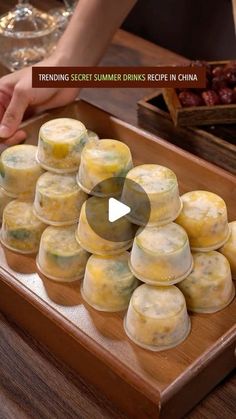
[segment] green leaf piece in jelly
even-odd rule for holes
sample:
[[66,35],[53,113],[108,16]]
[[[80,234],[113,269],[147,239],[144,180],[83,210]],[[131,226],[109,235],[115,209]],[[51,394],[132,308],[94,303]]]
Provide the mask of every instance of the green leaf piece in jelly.
[[5,176],[5,171],[2,163],[0,160],[0,175],[3,179]]
[[30,238],[31,234],[28,230],[24,229],[16,229],[18,230],[13,230],[9,231],[9,233],[10,237],[11,237],[17,240],[25,240]]

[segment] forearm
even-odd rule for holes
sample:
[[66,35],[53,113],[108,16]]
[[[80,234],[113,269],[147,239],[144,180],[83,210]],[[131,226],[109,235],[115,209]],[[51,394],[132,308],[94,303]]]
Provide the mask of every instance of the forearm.
[[78,4],[72,17],[68,27],[59,42],[56,53],[60,56],[61,64],[74,66],[78,65],[85,66],[96,65],[100,60],[114,33],[120,26],[125,18],[136,2],[136,0],[79,0]]

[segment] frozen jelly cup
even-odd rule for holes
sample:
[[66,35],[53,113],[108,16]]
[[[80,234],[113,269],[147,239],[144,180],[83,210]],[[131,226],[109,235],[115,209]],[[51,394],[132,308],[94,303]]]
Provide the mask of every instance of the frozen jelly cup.
[[176,223],[180,224],[187,232],[192,250],[197,251],[206,251],[215,250],[221,247],[228,239],[230,232],[227,217],[227,210],[226,205],[223,199],[217,195],[211,192],[200,190],[192,191],[185,194],[181,197],[183,204],[183,208],[179,216],[176,220]]
[[231,276],[229,263],[225,257],[225,256],[216,251],[211,251],[206,253],[198,252],[193,254],[194,262],[194,268],[191,274],[177,285],[183,293],[185,297],[188,309],[194,312],[205,313],[211,313],[219,311],[229,305],[235,294],[235,290]]
[[48,224],[58,226],[69,225],[78,222],[80,213],[81,206],[88,196],[81,190],[77,184],[75,175],[71,174],[60,174],[45,172],[38,180],[36,187],[34,206],[35,213],[39,219]]
[[219,250],[228,260],[230,264],[233,279],[236,280],[236,221],[232,221],[234,222],[229,223],[230,231],[230,236],[226,243]]
[[136,277],[142,281],[149,284],[161,286],[162,285],[171,285],[179,282],[191,272],[193,263],[187,235],[183,228],[174,223],[169,223],[164,226],[154,227],[147,227],[140,231],[138,231],[133,243],[130,261],[130,266],[131,270]]
[[76,234],[76,238],[81,246],[82,247],[89,252],[99,255],[112,255],[121,253],[131,247],[133,239],[133,227],[129,221],[124,217],[121,218],[118,223],[109,223],[106,215],[107,209],[107,198],[90,197],[82,206],[78,227]]
[[101,311],[106,311],[113,312],[125,310],[128,306],[131,295],[138,284],[138,280],[134,277],[129,268],[128,264],[129,254],[127,251],[118,255],[112,256],[102,256],[94,255],[90,256],[87,264],[84,278],[81,290],[82,295],[85,301],[94,308]]
[[75,234],[76,226],[58,227],[49,226],[44,231],[41,238],[39,251],[37,259],[37,266],[40,272],[47,277],[56,281],[65,282],[71,282],[82,278],[89,255],[87,252],[80,247],[75,238]]
[[[151,210],[148,225],[163,225],[175,220],[180,213],[182,205],[179,196],[178,182],[174,172],[167,168],[159,165],[151,164],[144,164],[146,165],[137,166],[130,170],[127,175],[122,194],[122,201],[132,209],[132,213],[128,217],[133,224],[146,225],[145,215],[143,212],[142,206],[140,206],[140,193],[143,188],[146,193],[150,201]],[[139,188],[140,185],[142,189]]]
[[15,198],[13,198],[6,193],[4,189],[0,187],[0,222],[2,221],[2,217],[4,209],[8,203],[12,201]]
[[17,145],[8,148],[2,152],[0,160],[0,185],[7,193],[12,195],[12,197],[22,197],[34,194],[36,182],[40,175],[42,175],[43,171],[36,159],[37,147],[32,145]]
[[81,152],[88,140],[86,127],[79,121],[71,118],[57,118],[44,123],[41,127],[39,133],[37,158],[42,167],[43,167],[47,170],[53,171],[57,173],[63,173],[76,172],[79,168]]
[[89,130],[87,130],[88,141],[90,142],[91,141],[98,141],[99,139],[99,137],[97,133],[93,131]]
[[93,141],[88,143],[84,149],[81,156],[81,162],[77,178],[79,186],[86,192],[96,196],[105,197],[119,195],[121,192],[122,187],[120,182],[102,182],[112,178],[117,179],[125,177],[128,172],[133,166],[131,153],[129,147],[120,141],[109,139],[103,139],[96,142]]
[[1,234],[1,241],[3,245],[11,250],[21,253],[25,254],[36,253],[38,250],[41,236],[43,232],[46,227],[34,214],[33,209],[33,203],[26,201],[14,200],[5,207],[3,212],[3,216]]
[[128,336],[133,342],[142,347],[154,351],[159,351],[172,348],[176,346],[186,339],[191,329],[191,325],[189,317],[187,313],[186,305],[184,297],[181,291],[176,286],[159,287],[143,284],[135,290],[131,298],[124,324],[125,331]]

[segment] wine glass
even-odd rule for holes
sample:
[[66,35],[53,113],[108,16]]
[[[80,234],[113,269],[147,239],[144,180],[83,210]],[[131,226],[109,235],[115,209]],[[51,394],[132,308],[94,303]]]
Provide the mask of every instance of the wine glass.
[[17,6],[0,17],[0,61],[8,68],[13,71],[29,65],[33,65],[48,55],[54,48],[58,38],[57,29],[57,21],[49,14],[37,9],[30,4],[28,0],[18,0]]
[[72,14],[76,5],[78,1],[79,0],[63,0],[63,1],[65,5],[66,10]]
[[72,15],[77,2],[76,0],[63,0],[64,6],[54,8],[49,11],[50,15],[52,15],[56,20],[61,34],[63,33]]

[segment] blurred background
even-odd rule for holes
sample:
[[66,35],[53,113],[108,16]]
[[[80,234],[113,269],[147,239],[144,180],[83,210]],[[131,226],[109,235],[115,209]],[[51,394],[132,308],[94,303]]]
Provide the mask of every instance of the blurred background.
[[[124,29],[152,42],[193,60],[229,60],[236,59],[236,38],[233,5],[236,19],[236,0],[138,0],[136,4],[123,24]],[[0,62],[12,72],[25,66],[34,64],[41,60],[52,52],[65,29],[77,4],[76,0],[10,0],[6,2],[0,1]]]
[[236,59],[236,38],[234,21],[233,16],[233,2],[236,3],[235,0],[151,0],[138,0],[135,6],[124,23],[123,28],[157,44],[192,59],[216,60],[227,59]]

